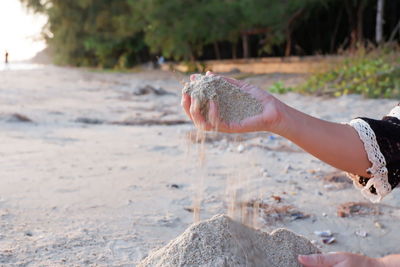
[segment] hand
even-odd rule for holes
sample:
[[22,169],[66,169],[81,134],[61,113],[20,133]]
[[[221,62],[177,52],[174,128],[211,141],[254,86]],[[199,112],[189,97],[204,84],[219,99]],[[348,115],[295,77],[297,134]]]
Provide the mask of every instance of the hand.
[[[199,105],[196,100],[187,94],[183,94],[181,104],[189,118],[192,119],[197,128],[208,131],[213,130],[223,132],[235,133],[261,131],[273,131],[278,127],[280,119],[280,107],[282,103],[273,96],[267,92],[247,83],[230,78],[222,77],[224,79],[228,82],[239,87],[242,90],[250,94],[261,103],[264,107],[263,113],[252,117],[247,118],[238,123],[227,123],[220,120],[218,113],[218,106],[214,101],[210,101],[208,116],[207,121],[200,113]],[[193,81],[197,77],[193,75],[189,78]],[[207,72],[206,75],[216,75],[210,72]]]
[[357,254],[353,254],[344,252],[340,252],[336,253],[323,254],[303,255],[298,256],[298,261],[306,267],[357,267],[361,266],[366,267],[376,267],[381,266],[379,259],[372,258],[365,256]]

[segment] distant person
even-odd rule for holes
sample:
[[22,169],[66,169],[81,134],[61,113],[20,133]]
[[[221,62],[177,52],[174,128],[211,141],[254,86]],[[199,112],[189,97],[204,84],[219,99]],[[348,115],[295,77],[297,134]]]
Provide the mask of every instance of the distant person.
[[[243,120],[239,123],[226,123],[220,120],[217,104],[211,100],[208,118],[204,118],[200,110],[200,104],[188,94],[184,93],[182,97],[182,105],[189,118],[193,120],[196,127],[205,130],[213,130],[230,133],[237,133],[267,131],[280,135],[290,140],[319,159],[337,168],[348,172],[354,183],[360,189],[362,194],[373,202],[379,202],[383,197],[391,192],[400,182],[400,105],[392,109],[390,113],[381,120],[376,120],[368,118],[357,118],[346,124],[333,123],[312,117],[285,104],[266,91],[262,90],[255,86],[232,78],[222,77],[228,82],[238,87],[252,96],[265,106],[263,113]],[[343,252],[338,253],[307,255],[299,256],[299,261],[307,267],[400,267],[400,255],[391,255],[381,258],[372,258],[362,255]],[[191,78],[193,82],[196,78],[194,74]],[[209,72],[205,75],[216,75]]]
[[161,55],[158,59],[158,65],[160,66],[165,63],[165,58],[162,56]]
[[6,51],[5,54],[5,64],[8,64],[9,63],[8,59],[9,55],[8,51]]

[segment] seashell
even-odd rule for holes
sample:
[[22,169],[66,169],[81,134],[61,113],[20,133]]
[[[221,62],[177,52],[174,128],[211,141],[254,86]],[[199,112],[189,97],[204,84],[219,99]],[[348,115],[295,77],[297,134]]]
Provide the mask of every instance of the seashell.
[[326,238],[322,239],[322,242],[325,244],[331,244],[335,242],[337,240],[333,237],[329,237],[331,238]]
[[332,232],[330,230],[327,230],[323,231],[314,231],[314,234],[320,237],[327,237],[325,238],[331,237],[333,236]]

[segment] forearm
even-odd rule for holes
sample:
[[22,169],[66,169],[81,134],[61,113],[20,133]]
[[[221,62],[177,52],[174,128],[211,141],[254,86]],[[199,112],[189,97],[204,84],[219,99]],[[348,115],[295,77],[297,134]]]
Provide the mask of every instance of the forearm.
[[370,176],[365,171],[371,166],[362,142],[357,133],[351,126],[343,124],[334,123],[315,118],[281,103],[280,109],[280,114],[279,127],[273,129],[274,132],[288,139],[319,159],[339,169],[352,173],[368,177]]

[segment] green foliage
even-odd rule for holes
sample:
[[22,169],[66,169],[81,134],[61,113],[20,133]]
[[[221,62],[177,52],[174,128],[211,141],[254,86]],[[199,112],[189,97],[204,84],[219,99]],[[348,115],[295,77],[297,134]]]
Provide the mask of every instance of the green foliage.
[[295,89],[297,92],[310,93],[318,95],[324,95],[337,96],[351,94],[360,94],[366,97],[375,98],[381,97],[386,98],[400,98],[400,55],[398,51],[391,49],[382,48],[374,51],[367,51],[364,49],[359,50],[355,55],[346,56],[345,59],[332,69],[328,71],[311,76],[306,83]]
[[[337,26],[339,30],[345,28],[347,34],[349,25],[342,25],[346,19],[333,16],[327,21],[319,14],[326,14],[328,9],[337,12],[342,12],[348,0],[293,0],[289,1],[275,0],[116,0],[19,0],[35,11],[46,14],[49,18],[48,23],[43,32],[48,44],[53,52],[56,63],[80,66],[92,66],[106,68],[129,68],[136,64],[153,59],[162,54],[167,60],[185,61],[196,67],[193,62],[203,56],[210,58],[210,54],[235,57],[238,53],[237,49],[242,49],[244,54],[252,56],[283,55],[285,50],[288,55],[293,51],[307,51],[296,39],[296,30],[300,31],[306,40],[306,44],[311,48],[311,53],[319,51],[319,44],[324,45],[329,42],[330,52],[350,37],[338,33],[332,34],[328,30],[332,30]],[[373,0],[352,0],[348,17],[354,20],[354,12],[359,12],[352,7],[362,3],[371,9],[375,8]],[[304,23],[311,17],[326,27],[317,32],[315,24]],[[395,18],[396,24],[399,18]],[[315,33],[319,33],[318,39]],[[314,32],[310,33],[311,27]]]
[[111,0],[73,0],[69,1],[49,0],[20,0],[34,11],[44,13],[48,16],[48,24],[45,29],[44,36],[48,44],[54,52],[54,59],[55,63],[79,66],[93,66],[105,68],[123,68],[130,67],[142,61],[142,57],[147,60],[148,49],[145,43],[142,30],[143,24],[138,21],[138,16],[133,16],[131,8],[131,1],[127,0],[109,1]]
[[193,59],[200,51],[204,42],[204,27],[200,24],[204,23],[200,11],[196,12],[200,7],[201,2],[194,0],[167,1],[161,0],[143,0],[141,1],[135,1],[135,5],[140,9],[142,18],[145,23],[145,42],[149,45],[151,52],[156,54],[161,52],[164,57],[179,60],[186,60]]
[[45,37],[55,54],[56,63],[83,66],[97,66],[105,68],[122,68],[129,67],[144,60],[149,60],[152,55],[162,55],[168,59],[192,61],[201,56],[206,45],[222,42],[237,43],[244,32],[256,29],[269,29],[264,32],[265,37],[260,48],[260,53],[270,51],[273,46],[281,44],[285,41],[283,30],[286,26],[286,20],[299,9],[321,2],[321,0],[294,0],[289,2],[278,0],[263,1],[259,0],[157,0],[71,0],[67,1],[53,0],[19,0],[35,11],[47,14],[49,18],[48,24]]
[[279,81],[277,82],[275,82],[268,90],[269,92],[278,94],[282,94],[287,93],[293,91],[293,88],[289,87],[286,87],[283,82]]

